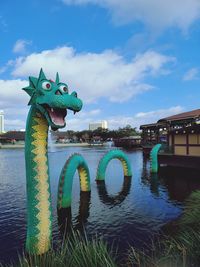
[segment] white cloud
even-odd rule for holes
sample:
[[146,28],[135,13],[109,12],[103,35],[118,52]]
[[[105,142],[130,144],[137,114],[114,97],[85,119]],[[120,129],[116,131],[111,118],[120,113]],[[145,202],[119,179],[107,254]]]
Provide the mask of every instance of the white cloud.
[[14,53],[25,53],[27,48],[28,47],[26,46],[31,44],[31,41],[30,41],[19,39],[19,41],[18,39],[14,45],[13,50]]
[[151,28],[155,29],[160,30],[173,26],[177,27],[184,31],[186,31],[194,21],[200,18],[200,0],[170,0],[166,1],[158,0],[98,0],[62,0],[65,4],[70,5],[79,5],[94,4],[108,9],[112,15],[113,20],[116,24],[131,23],[129,22],[139,21],[143,23]]
[[10,119],[5,119],[6,130],[12,129],[10,130],[16,130],[25,129],[25,124],[24,120],[16,119],[12,120]]
[[[88,129],[89,123],[96,121],[106,120],[108,121],[109,129],[115,129],[119,127],[123,127],[129,124],[134,127],[138,127],[142,124],[150,123],[155,122],[159,119],[168,116],[182,112],[183,108],[180,106],[177,106],[166,109],[160,109],[152,111],[146,112],[141,112],[134,114],[131,116],[126,116],[120,115],[108,117],[109,116],[104,115],[100,109],[93,109],[85,111],[84,106],[82,111],[74,116],[71,112],[67,115],[66,120],[66,127],[64,130],[70,129],[75,130],[81,130]],[[5,114],[5,118],[6,130],[11,129],[20,129],[25,128],[26,123],[26,119],[29,107],[28,108],[27,104],[29,100],[29,96],[23,91],[20,89],[27,85],[27,81],[21,80],[12,80],[8,81],[0,80],[0,103],[1,109],[3,109]]]
[[199,72],[198,68],[191,68],[191,69],[187,71],[183,77],[183,80],[186,81],[194,80],[198,78]]
[[159,119],[170,116],[176,114],[177,114],[183,111],[183,108],[180,106],[174,106],[176,107],[171,107],[167,109],[162,109],[146,112],[140,112],[135,115],[135,118],[139,119],[150,120],[154,119],[154,123],[155,122]]
[[5,73],[8,69],[9,68],[13,66],[14,63],[15,65],[15,61],[11,60],[9,60],[4,66],[0,67],[0,74]]
[[23,105],[28,102],[29,97],[28,96],[22,89],[23,87],[27,86],[27,81],[17,79],[15,80],[0,80],[0,104],[3,109],[6,108],[11,108],[17,106]]
[[5,128],[6,130],[11,129],[18,129],[23,128],[25,127],[25,123],[26,117],[28,110],[27,105],[29,100],[29,96],[21,89],[26,86],[27,86],[27,81],[17,79],[13,80],[0,80],[0,106],[2,110],[3,108],[5,115]]
[[[141,112],[134,114],[131,116],[126,116],[120,115],[108,117],[105,117],[105,116],[100,119],[94,121],[98,121],[107,120],[108,122],[108,128],[111,129],[116,129],[120,127],[124,127],[129,124],[133,127],[137,127],[139,129],[140,125],[145,124],[157,122],[159,119],[173,115],[180,113],[184,111],[184,108],[181,106],[176,106],[164,109],[160,109],[147,112]],[[79,116],[75,118],[71,118],[67,119],[67,125],[66,129],[82,130],[87,129],[88,129],[89,123],[90,123],[95,120],[90,116],[85,116],[82,118]]]
[[137,55],[134,59],[128,62],[119,54],[111,50],[107,50],[100,53],[78,53],[71,47],[64,46],[56,49],[43,51],[40,53],[33,53],[26,57],[21,57],[16,60],[15,68],[12,74],[16,77],[22,77],[31,75],[38,76],[39,68],[42,67],[49,78],[54,78],[57,71],[58,71],[63,82],[69,81],[70,90],[77,90],[79,95],[86,103],[95,101],[101,98],[106,98],[114,102],[123,102],[128,100],[138,94],[151,89],[153,86],[145,82],[145,79],[151,76],[165,74],[163,67],[167,64],[174,61],[174,58],[152,51],[147,51],[146,53]]
[[101,110],[99,109],[92,109],[94,110],[86,111],[81,111],[79,115],[79,117],[83,117],[82,118],[90,116],[93,117],[91,116],[96,116],[100,114],[101,112]]
[[[131,61],[127,61],[119,54],[111,50],[100,53],[76,53],[73,48],[64,46],[56,49],[43,51],[40,53],[33,53],[28,56],[20,57],[16,60],[9,63],[13,69],[13,76],[20,78],[11,80],[0,80],[0,103],[1,109],[4,109],[8,129],[19,128],[17,129],[25,128],[25,123],[28,110],[27,104],[29,100],[29,96],[20,89],[28,85],[28,76],[32,75],[37,77],[41,66],[48,77],[54,79],[57,71],[58,71],[63,82],[69,82],[70,91],[76,90],[78,94],[85,104],[82,111],[74,116],[69,112],[67,119],[67,129],[79,130],[88,128],[89,123],[93,121],[107,119],[111,128],[115,128],[122,127],[128,124],[136,126],[140,123],[152,122],[153,115],[148,117],[138,118],[138,114],[131,117],[118,116],[106,118],[101,110],[97,108],[91,110],[87,103],[96,101],[101,98],[116,102],[122,102],[127,101],[136,95],[151,89],[153,86],[147,83],[148,77],[154,77],[165,74],[167,64],[174,62],[175,59],[153,51],[148,51],[145,53],[136,55]],[[26,77],[25,81],[22,77]],[[177,109],[173,112],[177,113]],[[159,118],[159,114],[156,116]]]
[[22,80],[18,79],[14,79],[16,80],[0,80],[0,104],[3,109],[5,108],[9,108],[13,106],[17,106],[18,105],[28,103],[28,95],[22,90],[21,89],[26,86],[27,86],[27,81]]
[[143,124],[154,123],[158,121],[160,119],[169,116],[177,114],[183,112],[183,107],[179,106],[174,106],[176,107],[172,107],[165,109],[160,109],[152,111],[146,112],[140,112],[136,114],[135,114],[131,117],[132,116],[125,117],[127,116],[116,116],[106,119],[108,120],[109,128],[113,128],[124,127],[128,124],[129,124],[133,127],[135,127],[139,128],[139,126]]

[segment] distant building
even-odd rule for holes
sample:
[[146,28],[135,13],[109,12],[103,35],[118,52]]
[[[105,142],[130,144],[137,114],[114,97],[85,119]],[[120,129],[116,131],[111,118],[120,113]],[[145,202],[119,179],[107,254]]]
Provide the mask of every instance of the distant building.
[[94,123],[90,123],[89,126],[89,130],[93,131],[99,128],[103,129],[107,129],[108,128],[108,124],[106,120],[101,121],[103,122]]
[[25,132],[21,131],[11,131],[4,133],[0,134],[0,142],[1,144],[10,143],[14,144],[15,142],[19,142],[24,143],[25,139]]
[[3,133],[4,131],[4,114],[3,110],[0,110],[0,133]]

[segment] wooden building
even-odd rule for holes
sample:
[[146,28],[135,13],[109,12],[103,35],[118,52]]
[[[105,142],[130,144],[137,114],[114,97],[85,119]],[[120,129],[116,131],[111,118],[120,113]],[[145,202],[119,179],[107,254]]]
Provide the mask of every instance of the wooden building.
[[172,153],[176,155],[183,155],[200,156],[200,109],[191,111],[179,114],[158,120],[158,124],[165,125],[167,129],[167,144]]
[[158,128],[156,123],[152,123],[152,124],[141,125],[140,128],[141,131],[142,129],[141,139],[142,137],[142,145],[153,145],[158,143]]
[[[156,140],[156,143],[160,143],[164,143],[164,147],[160,153],[159,151],[159,163],[168,165],[173,166],[189,167],[194,168],[200,169],[200,109],[197,109],[172,116],[160,119],[157,123],[153,124],[155,133],[152,141]],[[145,135],[148,130],[152,132],[152,125],[143,125],[139,128],[144,132],[141,136]],[[144,154],[145,152],[145,140],[149,140],[144,138],[142,141],[144,148]],[[166,141],[162,142],[161,135],[166,136]]]
[[146,155],[150,155],[149,154],[154,145],[158,143],[166,143],[167,141],[167,132],[166,125],[164,124],[157,123],[153,123],[151,124],[141,125],[140,128],[141,131],[142,129],[141,140],[141,145],[143,149],[143,153]]
[[126,137],[115,139],[113,141],[115,146],[117,147],[130,148],[130,149],[132,148],[136,148],[141,146],[141,136],[128,136],[130,137]]

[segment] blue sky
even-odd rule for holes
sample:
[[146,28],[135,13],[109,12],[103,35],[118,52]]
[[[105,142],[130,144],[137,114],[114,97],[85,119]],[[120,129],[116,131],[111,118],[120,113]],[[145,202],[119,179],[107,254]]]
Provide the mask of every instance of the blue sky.
[[199,86],[200,78],[200,0],[170,0],[166,1],[154,0],[28,0],[1,0],[0,6],[0,109],[5,111],[5,129],[24,129],[28,109],[27,105],[29,97],[20,89],[28,84],[28,76],[38,76],[41,66],[49,79],[54,79],[58,70],[62,81],[68,84],[71,92],[76,90],[84,103],[83,110],[75,115],[69,112],[67,119],[67,129],[79,130],[87,129],[89,123],[104,120],[108,121],[109,128],[117,128],[131,124],[134,128],[142,124],[154,122],[160,118],[170,115],[199,108],[200,90]]

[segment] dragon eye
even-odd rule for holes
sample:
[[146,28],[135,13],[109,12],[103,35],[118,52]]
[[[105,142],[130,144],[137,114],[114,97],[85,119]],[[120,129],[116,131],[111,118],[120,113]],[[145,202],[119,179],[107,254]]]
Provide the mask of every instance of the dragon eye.
[[61,89],[64,93],[68,93],[68,89],[67,85],[63,85],[65,84],[59,86],[60,91]]
[[50,90],[51,88],[51,83],[49,82],[43,82],[42,84],[42,88],[46,90]]

